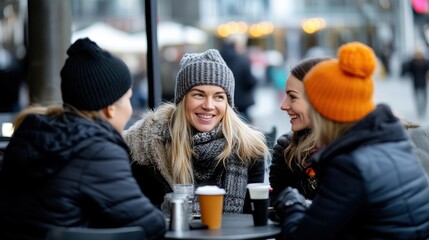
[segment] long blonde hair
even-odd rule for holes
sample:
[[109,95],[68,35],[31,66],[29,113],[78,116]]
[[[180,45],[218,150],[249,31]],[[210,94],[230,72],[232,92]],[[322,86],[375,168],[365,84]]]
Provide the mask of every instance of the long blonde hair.
[[345,123],[335,122],[324,117],[318,112],[311,108],[311,112],[313,124],[313,130],[320,146],[324,146],[328,145],[337,139],[342,135],[355,124],[355,122]]
[[[236,153],[240,160],[245,164],[251,164],[255,161],[269,156],[269,152],[264,134],[245,123],[229,105],[227,105],[225,115],[220,123],[226,142],[225,148],[217,158],[218,164],[222,163],[225,167],[229,156]],[[187,95],[178,103],[175,111],[171,118],[169,127],[172,139],[171,148],[168,158],[172,167],[173,181],[177,183],[193,183],[194,179],[191,160],[194,153],[192,146],[192,127],[186,119],[186,115],[184,102],[186,101]]]
[[295,132],[291,136],[291,141],[284,151],[285,160],[289,168],[292,169],[292,164],[294,161],[299,168],[303,169],[307,165],[307,161],[313,153],[314,149],[317,149],[319,145],[317,144],[318,142],[313,130],[311,129],[306,129],[309,131],[308,135],[300,137]]
[[13,123],[14,129],[17,129],[28,115],[32,115],[37,114],[44,115],[52,117],[56,117],[61,115],[67,112],[72,112],[85,118],[90,119],[88,120],[104,119],[104,115],[103,115],[101,110],[99,111],[91,111],[79,110],[71,106],[67,106],[63,107],[59,105],[42,106],[36,105],[32,105],[22,110],[15,118]]

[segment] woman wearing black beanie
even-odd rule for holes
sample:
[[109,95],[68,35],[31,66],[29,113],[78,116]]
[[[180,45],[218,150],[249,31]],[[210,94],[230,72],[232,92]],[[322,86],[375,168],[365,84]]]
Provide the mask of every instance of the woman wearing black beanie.
[[44,239],[50,229],[56,227],[72,227],[113,228],[129,226],[141,226],[146,239],[161,239],[165,231],[165,222],[162,212],[153,206],[149,200],[141,192],[131,172],[127,145],[120,135],[132,114],[132,108],[130,103],[132,79],[128,68],[120,59],[98,47],[97,44],[86,38],[77,40],[67,51],[68,57],[61,71],[61,87],[64,106],[31,107],[20,113],[15,122],[15,131],[5,152],[3,167],[0,173],[0,233],[0,239]]

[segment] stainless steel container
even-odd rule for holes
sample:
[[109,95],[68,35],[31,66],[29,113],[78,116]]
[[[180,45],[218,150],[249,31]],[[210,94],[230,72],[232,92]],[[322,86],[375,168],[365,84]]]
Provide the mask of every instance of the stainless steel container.
[[187,207],[187,203],[186,200],[182,199],[173,198],[170,203],[171,211],[170,218],[170,224],[169,229],[172,231],[186,231],[190,229],[188,219]]

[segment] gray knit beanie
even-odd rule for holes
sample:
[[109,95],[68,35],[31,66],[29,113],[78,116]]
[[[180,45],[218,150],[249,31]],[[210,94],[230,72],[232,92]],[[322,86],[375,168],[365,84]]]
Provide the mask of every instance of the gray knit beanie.
[[189,90],[198,85],[213,85],[221,87],[224,89],[227,95],[229,105],[234,107],[234,92],[235,82],[233,74],[217,50],[213,49],[210,49],[203,53],[186,53],[182,58],[180,62],[180,69],[177,75],[176,81],[175,102],[177,105],[183,98]]
[[80,110],[100,110],[112,104],[125,94],[131,88],[132,82],[132,77],[126,64],[120,59],[112,55],[108,52],[102,49],[94,42],[87,38],[78,40],[70,46],[67,52],[68,57],[61,71],[61,87],[62,97],[64,104],[70,105]]

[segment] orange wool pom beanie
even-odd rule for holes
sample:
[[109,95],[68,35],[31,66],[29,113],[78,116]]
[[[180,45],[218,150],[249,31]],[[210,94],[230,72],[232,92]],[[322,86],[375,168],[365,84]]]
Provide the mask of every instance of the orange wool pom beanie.
[[359,42],[352,42],[343,45],[338,49],[338,60],[329,60],[321,62],[311,69],[304,79],[305,90],[308,98],[314,109],[326,118],[336,122],[354,122],[359,120],[375,109],[375,104],[373,101],[373,93],[374,89],[372,75],[376,67],[376,56],[371,48]]

